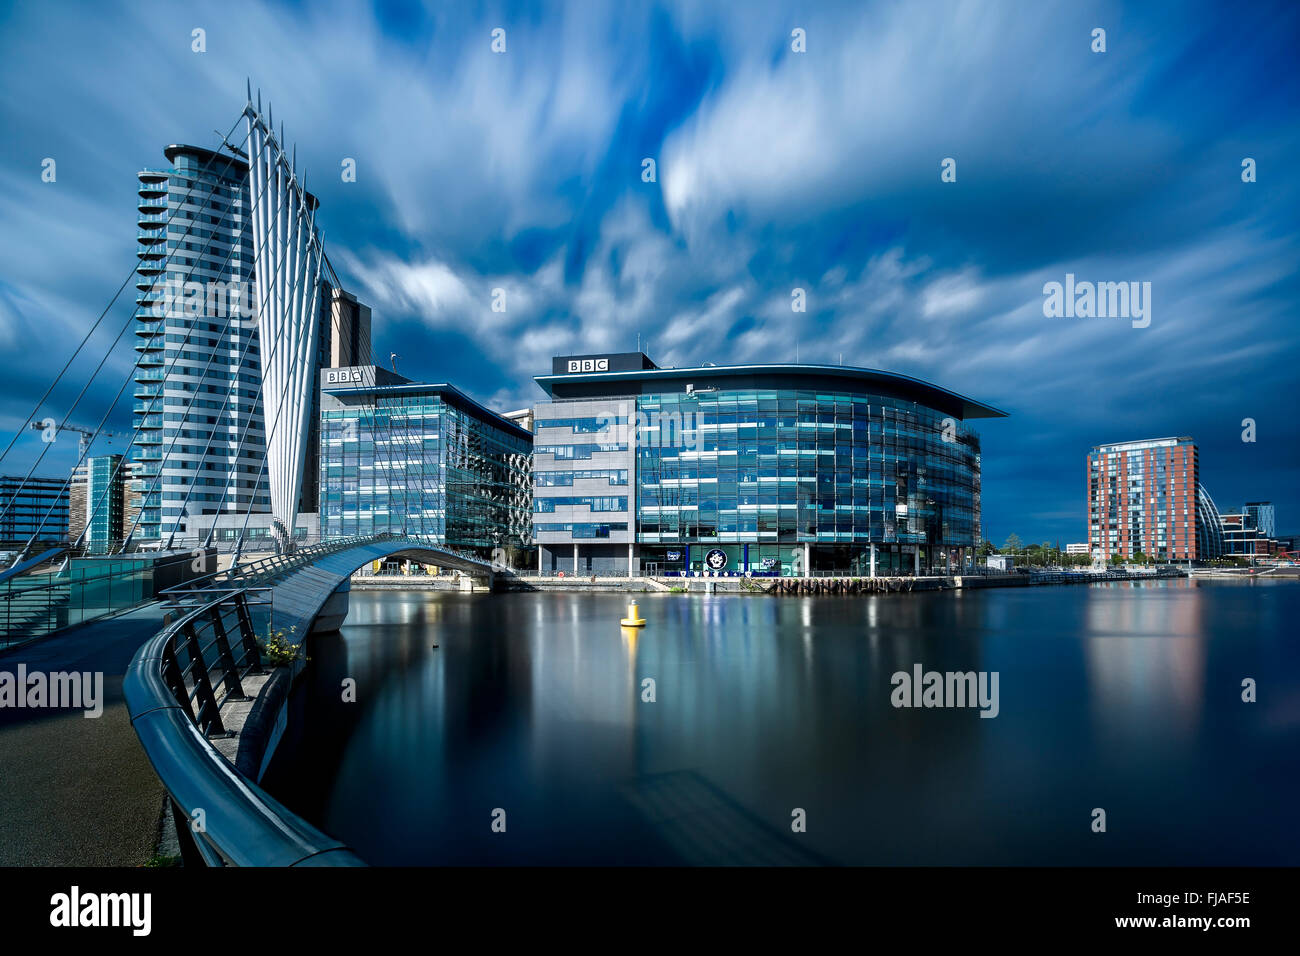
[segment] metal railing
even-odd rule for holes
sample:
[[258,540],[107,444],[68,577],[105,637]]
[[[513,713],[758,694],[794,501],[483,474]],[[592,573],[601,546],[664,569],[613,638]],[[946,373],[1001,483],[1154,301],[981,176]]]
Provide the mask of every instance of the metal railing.
[[[15,646],[79,624],[86,623],[141,606],[163,595],[174,601],[181,591],[199,591],[217,584],[252,587],[309,564],[322,556],[356,546],[391,540],[410,541],[413,547],[424,546],[490,569],[490,562],[475,554],[447,548],[426,537],[389,532],[320,540],[313,544],[295,543],[295,550],[287,554],[271,554],[230,568],[196,576],[173,588],[155,592],[155,578],[158,570],[191,563],[200,540],[176,540],[172,560],[159,560],[158,552],[145,550],[110,556],[103,552],[121,547],[116,541],[111,549],[99,541],[59,555],[60,566],[47,572],[18,574],[0,581],[0,648]],[[98,566],[92,573],[72,563],[71,559],[94,557]],[[268,547],[274,546],[272,539],[264,539]]]
[[227,586],[227,590],[255,587],[269,582],[282,575],[312,563],[324,556],[358,546],[390,540],[401,540],[402,536],[389,533],[382,533],[377,535],[357,536],[326,541],[306,547],[300,547],[287,554],[272,554],[187,580],[183,584],[157,592],[176,605],[184,595],[193,593],[202,595],[221,585]]
[[[281,805],[224,757],[209,738],[227,734],[220,710],[229,701],[246,700],[244,680],[263,671],[258,632],[264,607],[267,632],[271,633],[270,601],[255,599],[268,593],[273,581],[324,556],[361,545],[390,541],[437,547],[435,543],[393,532],[327,541],[283,555],[272,555],[159,592],[180,615],[139,649],[128,668],[123,685],[132,724],[171,801],[184,861],[192,865],[231,866],[359,866],[364,864],[351,850]],[[478,556],[464,556],[489,566]]]
[[219,596],[193,607],[139,648],[124,677],[124,691],[132,724],[171,801],[184,861],[191,865],[230,866],[352,866],[365,865],[345,845],[312,826],[274,800],[218,752],[208,737],[226,734],[220,711],[226,701],[245,699],[243,679],[263,671],[250,596],[258,588],[216,589]]
[[[108,570],[90,574],[91,568],[71,564],[48,572],[16,575],[0,582],[0,648],[9,647],[45,636],[68,627],[100,619],[140,605],[153,599],[156,564],[138,559],[126,559],[118,561],[105,560]],[[187,553],[175,560],[188,564],[194,559]]]

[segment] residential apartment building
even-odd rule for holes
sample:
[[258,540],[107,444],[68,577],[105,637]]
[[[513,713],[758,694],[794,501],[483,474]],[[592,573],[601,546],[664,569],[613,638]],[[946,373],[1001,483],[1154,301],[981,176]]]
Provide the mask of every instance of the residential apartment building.
[[1222,525],[1217,508],[1200,483],[1199,449],[1189,436],[1112,443],[1094,447],[1088,457],[1087,476],[1089,548],[1106,559],[1115,555],[1129,560],[1140,555],[1166,560],[1210,560],[1223,554]]

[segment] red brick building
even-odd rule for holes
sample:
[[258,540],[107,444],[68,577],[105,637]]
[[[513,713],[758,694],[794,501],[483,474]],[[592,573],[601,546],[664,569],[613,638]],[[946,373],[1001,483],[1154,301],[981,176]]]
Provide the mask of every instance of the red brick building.
[[1177,437],[1099,445],[1088,456],[1089,546],[1092,553],[1107,558],[1117,555],[1128,560],[1140,554],[1167,560],[1203,560],[1217,556],[1213,543],[1217,513],[1212,518],[1206,513],[1214,507],[1200,487],[1198,449],[1191,437]]

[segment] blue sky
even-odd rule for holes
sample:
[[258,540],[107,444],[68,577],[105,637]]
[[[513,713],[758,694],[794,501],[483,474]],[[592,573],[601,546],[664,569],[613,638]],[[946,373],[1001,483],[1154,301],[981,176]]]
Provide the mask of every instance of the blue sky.
[[[1222,5],[1013,2],[488,4],[226,3],[0,4],[0,363],[0,435],[6,443],[135,261],[135,171],[162,164],[168,142],[210,145],[236,121],[250,76],[297,147],[335,268],[375,313],[375,356],[400,353],[399,370],[417,380],[450,381],[498,409],[533,403],[552,354],[635,349],[638,337],[660,365],[796,360],[854,364],[916,375],[1010,411],[1011,419],[983,423],[985,532],[999,544],[1012,530],[1027,540],[1085,541],[1085,457],[1094,443],[1187,434],[1200,442],[1203,480],[1222,509],[1250,498],[1275,500],[1282,532],[1300,530],[1297,298],[1300,4]],[[1044,317],[1042,285],[1070,274],[1089,281],[1151,281],[1152,324],[1141,329],[1122,319]],[[127,349],[107,352],[132,303],[122,298],[92,359],[110,358],[73,419],[93,428],[130,368]],[[36,445],[24,437],[0,470],[26,472]],[[76,454],[70,441],[41,470],[62,476]],[[61,418],[77,391],[59,388],[47,408]],[[129,391],[109,422],[130,433]],[[57,182],[41,182],[42,158],[57,159]],[[1242,158],[1257,161],[1258,182],[1241,182]],[[956,159],[957,182],[940,182],[943,158]],[[807,312],[790,311],[793,288],[806,289]],[[656,159],[658,182],[642,182],[643,158]],[[490,310],[492,289],[506,289],[506,313]],[[1093,28],[1106,29],[1106,53],[1091,52]],[[1242,419],[1255,419],[1258,441],[1242,443]],[[343,158],[356,159],[357,182],[341,181]],[[191,51],[193,28],[206,30],[206,53]],[[495,27],[506,29],[506,53],[490,50]],[[791,51],[792,29],[806,31],[806,53]]]

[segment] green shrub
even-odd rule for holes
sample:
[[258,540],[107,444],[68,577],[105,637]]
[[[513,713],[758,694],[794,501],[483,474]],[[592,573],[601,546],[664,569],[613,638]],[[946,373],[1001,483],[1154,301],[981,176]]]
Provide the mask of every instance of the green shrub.
[[[283,629],[272,632],[269,622],[266,636],[261,643],[263,656],[268,664],[273,667],[286,666],[293,664],[299,658],[302,647],[301,642],[292,644]],[[291,636],[296,630],[296,626],[292,626],[288,629]]]

